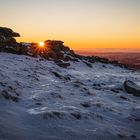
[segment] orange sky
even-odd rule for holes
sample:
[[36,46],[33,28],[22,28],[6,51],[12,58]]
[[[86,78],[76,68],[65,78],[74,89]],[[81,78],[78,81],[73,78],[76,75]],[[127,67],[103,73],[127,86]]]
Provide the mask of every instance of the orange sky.
[[70,0],[33,0],[0,0],[0,13],[1,21],[0,26],[4,26],[9,27],[21,34],[21,37],[16,40],[26,42],[37,42],[49,39],[59,39],[64,41],[65,45],[69,46],[73,49],[78,50],[91,50],[95,48],[113,48],[118,49],[122,48],[131,49],[140,49],[140,0]]

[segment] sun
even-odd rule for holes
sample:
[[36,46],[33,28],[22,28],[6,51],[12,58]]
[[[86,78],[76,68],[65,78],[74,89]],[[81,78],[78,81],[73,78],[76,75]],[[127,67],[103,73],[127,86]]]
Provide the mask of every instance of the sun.
[[42,47],[44,47],[44,42],[39,42],[39,46]]

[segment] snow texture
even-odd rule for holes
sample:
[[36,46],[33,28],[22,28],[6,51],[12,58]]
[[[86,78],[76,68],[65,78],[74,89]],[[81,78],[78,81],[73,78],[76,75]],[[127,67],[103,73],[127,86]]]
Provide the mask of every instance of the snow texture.
[[139,100],[140,98],[126,93],[123,89],[122,85],[125,80],[130,80],[140,83],[140,72],[132,71],[109,64],[97,63],[92,63],[93,67],[91,68],[81,61],[79,62],[69,62],[72,64],[66,69],[57,66],[53,61],[44,61],[39,58],[35,58],[22,55],[18,55],[5,53],[0,53],[0,140],[94,140],[118,140],[123,139],[127,140],[140,139],[140,104]]

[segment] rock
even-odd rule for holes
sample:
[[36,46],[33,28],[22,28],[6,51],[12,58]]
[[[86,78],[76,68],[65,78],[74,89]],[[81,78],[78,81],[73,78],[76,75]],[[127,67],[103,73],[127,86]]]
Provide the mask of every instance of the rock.
[[135,96],[139,96],[140,98],[140,86],[137,85],[133,82],[129,80],[128,80],[124,82],[123,86],[126,92],[130,94],[133,94]]
[[62,62],[65,61],[77,61],[77,58],[73,58],[74,55],[75,57],[75,55],[74,51],[70,50],[70,48],[65,46],[64,45],[63,43],[65,42],[58,40],[47,40],[44,42],[44,46],[43,49],[40,49],[38,44],[36,43],[32,43],[29,50],[30,50],[31,54],[36,57],[39,56],[40,56],[46,59],[55,61],[56,62],[61,61],[61,63],[56,63],[60,66],[65,68],[71,64],[65,63]]
[[117,135],[121,138],[124,138],[126,136],[123,134],[119,134]]
[[64,114],[62,112],[54,111],[53,110],[53,115],[54,115],[59,118],[61,118]]
[[6,27],[0,27],[0,35],[4,36],[5,38],[10,37],[20,37],[20,34],[15,32],[11,29]]
[[63,99],[63,96],[58,93],[54,92],[50,93],[51,97],[52,95],[54,99],[55,98]]
[[72,112],[71,115],[77,119],[80,120],[81,118],[81,114],[78,112]]
[[5,99],[9,99],[15,102],[18,102],[19,98],[17,96],[11,95],[8,91],[4,90],[3,89],[2,94]]
[[70,77],[66,76],[63,78],[68,81],[72,80],[71,79]]
[[35,104],[37,105],[42,105],[42,104],[38,102],[38,103]]
[[137,138],[136,135],[132,134],[131,136],[130,134],[130,137],[136,139]]
[[110,89],[111,91],[115,93],[119,93],[119,90],[117,89]]
[[86,108],[90,107],[91,106],[89,102],[84,102],[80,104],[82,105],[82,106]]
[[68,76],[63,76],[58,73],[54,71],[51,72],[57,77],[64,80],[69,81],[72,79]]
[[64,57],[64,61],[73,61],[73,60],[70,56],[66,55],[68,56]]
[[124,100],[128,100],[128,98],[123,96],[120,96],[120,98]]
[[70,63],[57,63],[57,65],[63,68],[68,68],[66,67],[70,66]]
[[21,46],[20,47],[20,43],[17,43],[14,37],[19,37],[20,35],[12,30],[12,29],[4,27],[0,27],[0,52],[7,52],[14,53],[18,53],[19,50]]
[[53,71],[52,73],[57,77],[61,79],[62,79],[62,76],[56,72]]
[[88,67],[92,68],[92,64],[91,64],[87,62],[83,61]]

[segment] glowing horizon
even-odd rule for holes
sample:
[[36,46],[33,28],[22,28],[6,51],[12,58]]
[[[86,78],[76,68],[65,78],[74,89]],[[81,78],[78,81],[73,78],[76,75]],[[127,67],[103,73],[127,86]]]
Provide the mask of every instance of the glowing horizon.
[[21,37],[16,40],[22,42],[37,42],[44,41],[48,39],[52,39],[61,40],[65,42],[65,44],[75,50],[88,50],[96,48],[101,48],[122,49],[120,48],[129,49],[140,49],[140,0],[70,0],[72,1],[66,0],[19,0],[0,0],[0,12],[1,22],[0,26],[3,26],[11,28],[16,32],[20,33]]

